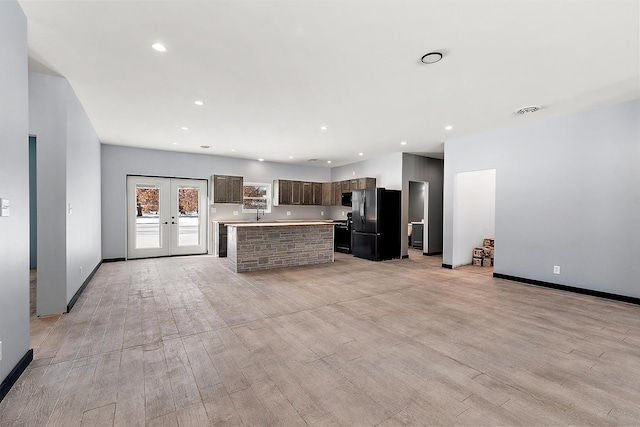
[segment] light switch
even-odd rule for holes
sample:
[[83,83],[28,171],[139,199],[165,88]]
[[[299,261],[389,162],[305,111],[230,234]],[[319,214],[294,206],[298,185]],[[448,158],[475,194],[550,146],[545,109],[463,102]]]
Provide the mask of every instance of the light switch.
[[10,201],[7,199],[0,199],[0,202],[1,212],[0,216],[5,217],[11,216],[10,215]]
[[73,212],[72,204],[70,202],[68,205],[68,213],[70,214],[74,213]]

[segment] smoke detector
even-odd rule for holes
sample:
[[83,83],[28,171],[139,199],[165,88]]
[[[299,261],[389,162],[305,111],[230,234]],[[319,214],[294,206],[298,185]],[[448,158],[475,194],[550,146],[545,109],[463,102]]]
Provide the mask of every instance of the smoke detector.
[[523,115],[535,112],[543,108],[539,105],[531,105],[529,106],[522,107],[520,108],[515,110],[514,113],[517,114]]
[[306,161],[311,162],[317,162],[318,160],[319,159],[311,158],[313,159],[309,159]]

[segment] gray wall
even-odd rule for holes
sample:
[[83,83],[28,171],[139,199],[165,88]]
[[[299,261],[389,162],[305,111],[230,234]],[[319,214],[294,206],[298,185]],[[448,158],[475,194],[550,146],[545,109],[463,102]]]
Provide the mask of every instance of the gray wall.
[[[445,217],[443,262],[451,265],[453,258],[453,222],[454,176],[460,172],[496,168],[496,185],[495,272],[515,276],[622,295],[640,297],[640,228],[638,224],[640,209],[640,102],[636,100],[521,126],[450,141],[445,144]],[[561,275],[553,274],[553,265],[561,266]]]
[[409,181],[408,212],[408,222],[421,222],[424,218],[424,201],[425,185],[421,180],[420,182],[414,181]]
[[63,78],[31,72],[29,76],[29,132],[37,137],[38,237],[38,278],[37,315],[47,315],[65,312],[68,303],[90,273],[101,261],[100,143],[94,130],[68,81]]
[[[442,251],[443,221],[443,191],[444,169],[443,160],[425,157],[412,154],[404,153],[402,161],[403,203],[403,223],[409,223],[408,207],[409,203],[409,181],[423,181],[429,183],[428,241],[428,253],[438,253]],[[403,242],[407,242],[407,236],[403,235]],[[407,233],[407,227],[403,227],[403,232]]]
[[[246,182],[262,182],[271,183],[275,179],[287,179],[323,182],[330,181],[330,169],[315,167],[248,160],[201,154],[194,154],[134,148],[111,145],[102,145],[102,213],[103,259],[126,258],[126,175],[143,175],[208,179],[214,174],[243,176]],[[327,207],[311,206],[272,206],[272,213],[264,215],[266,219],[330,219]],[[210,206],[217,211],[209,214],[209,220],[248,220],[255,219],[255,214],[242,214],[240,205],[216,204]],[[233,216],[233,211],[240,211],[238,216]],[[286,215],[287,211],[291,212],[290,216]]]
[[0,217],[0,310],[0,341],[2,341],[2,361],[0,361],[0,384],[29,350],[29,221],[28,128],[27,30],[26,18],[16,1],[0,1],[0,105],[0,116],[2,120],[0,127],[0,198],[8,198],[11,204],[9,217]]

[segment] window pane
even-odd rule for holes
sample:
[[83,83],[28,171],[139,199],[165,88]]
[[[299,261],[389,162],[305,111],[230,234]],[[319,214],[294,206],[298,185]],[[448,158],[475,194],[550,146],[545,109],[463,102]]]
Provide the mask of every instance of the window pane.
[[243,196],[246,197],[266,197],[267,195],[267,187],[263,185],[245,185],[244,188],[244,192]]
[[199,244],[199,219],[198,215],[199,207],[199,190],[196,188],[180,187],[178,190],[178,208],[179,212],[178,225],[178,246],[190,246]]
[[161,248],[161,232],[158,211],[159,207],[160,191],[158,187],[136,187],[136,248]]

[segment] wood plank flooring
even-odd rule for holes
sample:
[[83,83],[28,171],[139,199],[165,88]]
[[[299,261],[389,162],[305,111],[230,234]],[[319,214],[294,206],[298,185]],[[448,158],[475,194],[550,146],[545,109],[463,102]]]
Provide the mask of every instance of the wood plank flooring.
[[376,263],[337,253],[335,263],[236,275],[228,269],[226,260],[207,256],[140,260],[103,264],[69,314],[44,318],[32,317],[32,343],[35,359],[0,405],[0,426],[94,426],[321,425],[640,425],[640,306],[494,279],[490,269],[470,266],[451,271],[440,268],[441,260],[412,251],[409,259]]

